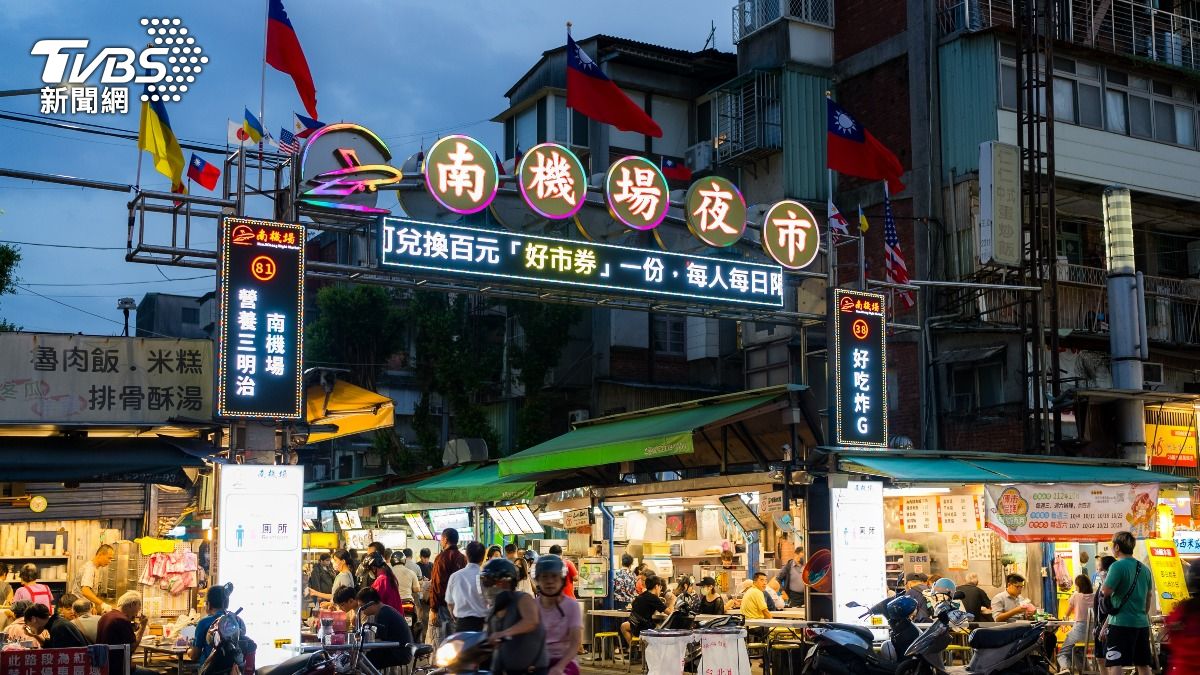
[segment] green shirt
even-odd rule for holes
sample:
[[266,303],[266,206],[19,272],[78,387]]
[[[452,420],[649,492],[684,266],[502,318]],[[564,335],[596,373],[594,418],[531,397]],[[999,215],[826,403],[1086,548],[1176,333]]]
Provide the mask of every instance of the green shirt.
[[[1150,591],[1151,583],[1150,570],[1133,558],[1123,558],[1111,565],[1104,582],[1104,587],[1112,589],[1112,593],[1109,599],[1111,605],[1117,607],[1117,611],[1110,615],[1109,625],[1127,627],[1149,627],[1150,623],[1146,608],[1147,595]],[[1122,601],[1129,589],[1136,574],[1137,578],[1137,584],[1126,600]],[[1140,574],[1135,573],[1139,566],[1143,568]]]

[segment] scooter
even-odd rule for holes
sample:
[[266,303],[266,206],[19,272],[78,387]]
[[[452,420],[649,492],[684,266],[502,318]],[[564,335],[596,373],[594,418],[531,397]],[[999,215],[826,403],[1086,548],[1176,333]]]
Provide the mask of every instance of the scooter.
[[428,675],[444,675],[452,673],[472,673],[478,675],[486,675],[490,672],[494,648],[486,632],[458,632],[446,637],[434,654],[433,660],[435,668]]
[[[699,630],[723,628],[736,628],[743,627],[745,619],[742,615],[723,615],[694,623],[694,629]],[[702,654],[701,642],[698,640],[688,644],[684,659],[684,673],[697,673]]]
[[[368,630],[360,608],[358,612],[355,631],[349,634],[351,648],[347,649],[339,649],[323,648],[313,653],[300,654],[274,665],[256,669],[256,675],[381,675],[380,671],[370,662],[362,645],[370,643],[374,638]],[[433,653],[433,647],[427,644],[411,643],[408,647],[410,665],[414,674],[420,673],[424,675],[429,669],[419,669],[414,666],[418,660]]]
[[[884,599],[869,608],[858,618],[863,619],[873,615],[884,616],[889,623],[889,637],[877,654],[873,648],[874,635],[868,628],[859,625],[825,622],[811,626],[809,630],[814,643],[805,656],[802,674],[807,675],[825,674],[844,675],[894,675],[909,645],[918,638],[918,631],[910,617],[916,609],[916,601],[905,595]],[[847,607],[862,608],[861,604],[850,602]]]
[[953,632],[964,632],[971,615],[956,609],[946,609],[939,605],[938,618],[909,648],[906,654],[917,658],[905,662],[897,671],[897,675],[1045,675],[1053,672],[1041,649],[1046,622],[1022,623],[1005,626],[978,628],[970,632],[967,643],[974,651],[971,661],[965,666],[946,667],[942,665],[941,654],[949,644]]

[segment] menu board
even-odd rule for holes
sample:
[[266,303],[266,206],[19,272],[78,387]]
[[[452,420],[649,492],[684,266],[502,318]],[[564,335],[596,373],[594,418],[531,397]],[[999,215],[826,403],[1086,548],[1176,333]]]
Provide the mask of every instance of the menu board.
[[243,608],[240,616],[245,623],[248,636],[258,643],[257,665],[270,665],[285,659],[290,654],[272,647],[277,640],[288,640],[293,644],[300,643],[301,587],[301,516],[304,468],[299,466],[227,465],[220,465],[218,542],[219,548],[219,583],[232,582],[235,588],[230,605]]
[[583,598],[607,597],[608,593],[608,563],[604,557],[585,557],[580,559],[578,567],[579,576],[575,583],[575,589],[578,597]]
[[590,512],[588,509],[566,510],[563,515],[563,522],[564,528],[570,530],[583,528],[590,525]]
[[981,530],[967,536],[967,555],[970,560],[991,560],[994,535],[990,530]]
[[757,517],[740,495],[729,495],[718,498],[720,502],[729,512],[744,532],[755,532],[763,530],[765,527],[761,520]]
[[932,496],[924,497],[902,497],[902,528],[905,533],[915,533],[938,532],[937,498]]
[[833,571],[834,619],[839,622],[859,624],[865,622],[858,617],[862,612],[861,608],[846,606],[851,601],[868,606],[887,596],[882,483],[873,481],[849,481],[846,488],[834,488],[830,490],[832,503]]
[[947,565],[948,569],[967,569],[969,565],[968,540],[969,535],[962,533],[953,533],[947,539]]
[[432,540],[434,537],[428,525],[420,514],[412,513],[414,514],[405,514],[404,517],[415,539],[422,540]]
[[938,497],[938,512],[941,532],[967,532],[981,530],[981,525],[979,515],[979,499],[973,495],[949,495]]

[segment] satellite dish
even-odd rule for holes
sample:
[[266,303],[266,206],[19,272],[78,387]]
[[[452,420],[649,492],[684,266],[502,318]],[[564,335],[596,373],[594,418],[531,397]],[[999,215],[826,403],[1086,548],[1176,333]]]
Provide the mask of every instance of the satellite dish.
[[621,243],[632,230],[612,217],[609,212],[606,202],[602,194],[589,192],[585,204],[576,215],[574,220],[578,232],[584,239],[599,243],[609,243],[614,244]]
[[422,162],[423,152],[419,152],[411,155],[405,160],[401,167],[403,174],[407,177],[411,177],[415,176],[420,177],[422,173]]
[[760,203],[747,206],[747,226],[741,239],[739,244],[748,244],[757,249],[761,249],[761,226],[765,215],[773,205],[772,203]]
[[405,213],[412,219],[430,222],[455,223],[462,219],[461,215],[449,210],[439,203],[427,192],[423,181],[409,182],[405,180],[397,191],[397,196],[400,204]]
[[697,255],[704,255],[713,253],[713,249],[693,235],[687,227],[675,218],[670,217],[651,231],[655,241],[661,250],[669,252]]

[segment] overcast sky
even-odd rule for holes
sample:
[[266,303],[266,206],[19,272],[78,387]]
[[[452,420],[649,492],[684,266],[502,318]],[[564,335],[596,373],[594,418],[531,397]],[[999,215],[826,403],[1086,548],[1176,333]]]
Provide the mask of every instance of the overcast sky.
[[[602,33],[683,49],[700,50],[715,22],[717,48],[730,51],[731,0],[611,1],[566,4],[530,0],[284,1],[313,72],[321,120],[363,123],[384,138],[397,158],[403,158],[445,133],[466,133],[501,151],[501,126],[488,120],[507,106],[502,94],[547,50],[565,43],[565,21],[573,21],[576,38]],[[89,247],[81,249],[23,245],[18,277],[26,288],[0,299],[0,316],[30,331],[113,335],[122,331],[116,299],[156,291],[199,295],[215,287],[211,271],[154,266],[124,261],[127,195],[0,178],[0,240]],[[266,2],[98,2],[83,0],[0,0],[0,91],[40,87],[44,58],[29,55],[37,39],[88,39],[90,56],[106,46],[138,47],[147,41],[140,18],[179,17],[211,60],[182,101],[167,108],[176,134],[183,139],[224,145],[227,118],[241,119],[243,108],[258,109]],[[75,176],[131,184],[136,179],[137,143],[0,120],[0,167]],[[291,129],[292,111],[304,111],[289,77],[267,69],[265,127],[276,136],[281,126]],[[125,116],[76,115],[69,118],[136,131],[139,105],[132,100]],[[39,113],[37,96],[0,97],[0,111]],[[168,190],[169,182],[144,162],[141,183],[147,189]],[[216,231],[197,239],[211,245]],[[220,156],[204,157],[219,166]]]

